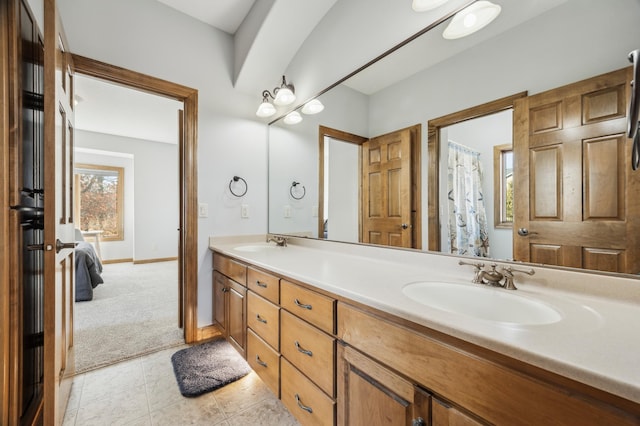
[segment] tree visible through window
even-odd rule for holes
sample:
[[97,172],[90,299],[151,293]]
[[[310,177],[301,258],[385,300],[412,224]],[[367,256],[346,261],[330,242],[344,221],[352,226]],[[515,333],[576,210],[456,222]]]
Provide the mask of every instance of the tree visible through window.
[[102,230],[102,240],[124,240],[123,209],[124,168],[107,166],[83,164],[77,164],[75,168],[76,214],[82,231],[91,231]]

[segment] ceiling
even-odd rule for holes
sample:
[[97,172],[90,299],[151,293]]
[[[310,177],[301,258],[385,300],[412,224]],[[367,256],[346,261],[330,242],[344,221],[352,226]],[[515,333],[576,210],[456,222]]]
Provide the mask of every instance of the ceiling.
[[212,7],[212,0],[156,0],[181,12],[208,24],[232,35],[235,34],[241,24],[251,9],[256,0],[215,0],[215,7]]

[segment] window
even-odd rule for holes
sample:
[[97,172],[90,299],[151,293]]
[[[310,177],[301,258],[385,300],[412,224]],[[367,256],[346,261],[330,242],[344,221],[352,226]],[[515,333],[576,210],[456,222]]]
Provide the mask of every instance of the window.
[[514,203],[513,180],[513,150],[511,144],[494,146],[494,220],[496,228],[512,228],[514,219]]
[[124,240],[124,208],[123,204],[124,180],[124,168],[107,166],[84,164],[76,164],[74,178],[75,182],[76,218],[79,218],[79,226],[81,231],[93,231],[102,230],[102,241]]

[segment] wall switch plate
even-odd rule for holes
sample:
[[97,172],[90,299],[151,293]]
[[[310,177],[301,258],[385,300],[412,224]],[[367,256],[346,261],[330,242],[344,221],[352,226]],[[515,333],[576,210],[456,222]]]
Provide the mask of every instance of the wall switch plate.
[[284,218],[290,218],[291,216],[291,206],[289,205],[285,205],[283,211]]
[[316,205],[312,206],[312,217],[318,217],[318,207],[319,206]]
[[204,203],[199,203],[198,208],[199,213],[199,217],[204,218],[208,217],[209,210],[208,209],[208,204]]
[[241,217],[244,218],[249,218],[249,206],[246,204],[242,204],[241,207]]

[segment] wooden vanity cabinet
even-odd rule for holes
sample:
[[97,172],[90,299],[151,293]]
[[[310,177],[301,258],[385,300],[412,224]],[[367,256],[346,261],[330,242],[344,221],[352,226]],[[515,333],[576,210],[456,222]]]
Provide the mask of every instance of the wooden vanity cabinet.
[[220,329],[224,337],[244,356],[246,347],[246,282],[247,266],[220,254],[214,253],[213,294],[214,321]]
[[281,365],[281,400],[302,425],[335,425],[336,397],[336,340],[334,335],[335,325],[336,300],[297,284],[281,279],[280,284],[281,321],[280,342],[282,356]]
[[247,299],[247,361],[254,370],[273,392],[276,396],[280,397],[280,319],[279,292],[280,278],[249,266],[247,274],[247,282],[248,286]]
[[430,425],[431,395],[425,391],[354,349],[343,344],[338,344],[338,425],[360,425],[364,426],[387,425],[425,426]]
[[[348,347],[339,353],[338,401],[341,425],[360,424],[350,412],[361,404],[369,404],[372,397],[384,401],[383,396],[375,396],[375,389],[395,389],[387,383],[397,384],[405,381],[428,390],[431,395],[430,425],[476,425],[485,424],[508,425],[640,425],[640,416],[624,409],[629,404],[601,391],[474,346],[428,330],[417,331],[406,322],[396,321],[387,315],[379,316],[375,312],[340,302],[338,306],[338,338]],[[366,383],[354,379],[353,369],[358,370]],[[407,390],[402,400],[411,405],[410,394]],[[398,422],[388,424],[410,424],[398,417]],[[391,398],[393,392],[381,392]],[[354,355],[356,350],[361,353],[361,358]],[[363,356],[370,358],[369,362],[362,361]],[[388,374],[379,373],[386,369]]]

